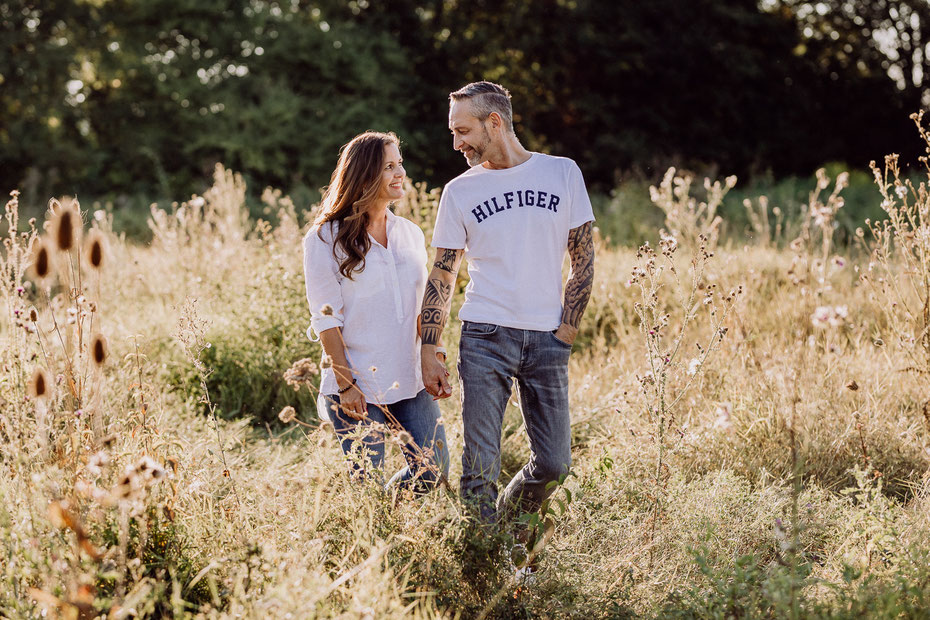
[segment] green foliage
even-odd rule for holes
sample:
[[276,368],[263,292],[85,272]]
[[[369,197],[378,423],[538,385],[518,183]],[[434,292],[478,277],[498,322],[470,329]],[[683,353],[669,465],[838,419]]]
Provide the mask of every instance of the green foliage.
[[[516,130],[528,147],[576,158],[593,187],[611,188],[619,174],[638,169],[651,178],[671,164],[698,170],[713,164],[730,173],[806,174],[825,161],[843,159],[859,167],[889,151],[918,152],[905,116],[925,102],[927,61],[915,41],[926,41],[930,14],[918,0],[881,0],[880,6],[831,0],[826,14],[805,1],[705,0],[694,1],[507,0],[493,4],[441,0],[406,0],[395,2],[228,2],[224,0],[102,0],[94,2],[0,2],[0,187],[21,187],[25,206],[38,207],[48,195],[67,193],[99,198],[112,194],[183,196],[201,189],[215,162],[222,161],[262,186],[318,188],[326,183],[341,144],[365,129],[394,130],[403,138],[410,175],[438,186],[465,168],[460,155],[451,150],[445,122],[447,93],[468,81],[488,78],[506,84],[514,95]],[[875,45],[874,32],[895,32],[891,50]],[[898,85],[885,71],[890,65],[903,72]]]
[[[901,618],[923,618],[930,614],[930,567],[927,550],[918,548],[900,548],[893,521],[900,513],[900,507],[882,493],[881,480],[858,468],[853,472],[857,485],[841,492],[849,498],[843,517],[845,529],[842,535],[846,545],[860,543],[869,551],[868,566],[854,566],[843,562],[842,580],[836,583],[816,576],[816,567],[824,562],[816,552],[796,548],[780,522],[776,520],[775,535],[780,550],[772,561],[758,554],[748,554],[732,559],[714,549],[714,532],[709,529],[703,540],[691,551],[704,582],[673,593],[663,608],[662,617],[681,618],[858,618],[862,617]],[[807,529],[806,524],[796,524],[796,528]]]
[[[825,583],[811,576],[810,565],[804,565],[800,571],[793,574],[789,567],[763,564],[752,555],[742,556],[731,563],[711,564],[704,548],[695,551],[695,559],[704,578],[704,584],[670,596],[661,613],[661,617],[690,619],[769,618],[821,618],[825,619],[892,618],[926,618],[930,611],[930,574],[925,553],[912,552],[912,561],[887,576],[873,574],[863,577],[861,572],[847,566],[841,583]],[[816,584],[830,592],[826,598],[818,598],[813,589]]]
[[[282,374],[299,358],[319,358],[321,348],[307,339],[305,333],[309,321],[303,289],[303,280],[296,273],[283,278],[283,267],[269,261],[266,272],[257,274],[247,294],[252,302],[244,312],[233,317],[219,317],[207,333],[208,346],[201,358],[208,371],[207,386],[218,416],[229,419],[250,415],[256,424],[278,424],[278,414],[284,406],[294,406],[302,419],[316,419],[316,390],[303,387],[298,391],[286,384]],[[197,370],[185,361],[177,359],[172,364],[168,379],[170,384],[181,391],[188,399],[201,400],[203,395]]]
[[[160,617],[195,611],[204,603],[216,602],[215,586],[211,587],[209,578],[194,581],[203,567],[191,558],[191,548],[186,542],[178,525],[168,519],[156,507],[149,507],[144,514],[129,519],[126,548],[129,559],[137,558],[140,562],[140,570],[135,575],[139,580],[151,579],[157,588],[143,605],[152,617]],[[97,575],[95,604],[101,612],[111,607],[118,582],[116,574],[103,571]],[[114,547],[120,544],[119,524],[110,520],[99,535],[106,547]]]

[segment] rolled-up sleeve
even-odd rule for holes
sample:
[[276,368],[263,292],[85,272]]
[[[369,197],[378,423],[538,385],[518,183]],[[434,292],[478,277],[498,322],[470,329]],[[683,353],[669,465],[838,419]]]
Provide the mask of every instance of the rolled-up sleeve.
[[[342,277],[338,271],[338,265],[332,251],[331,239],[324,241],[318,234],[318,229],[314,226],[304,238],[304,270],[306,290],[311,316],[311,322],[308,337],[314,332],[318,335],[324,330],[344,326],[344,306],[340,282]],[[324,313],[323,309],[328,306],[332,310]]]

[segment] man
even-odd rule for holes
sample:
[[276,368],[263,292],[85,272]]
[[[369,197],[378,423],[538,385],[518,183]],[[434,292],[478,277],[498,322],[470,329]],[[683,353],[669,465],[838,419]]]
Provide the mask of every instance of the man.
[[[451,394],[447,371],[436,355],[436,344],[447,318],[456,277],[463,254],[468,261],[469,283],[459,317],[463,321],[458,369],[463,386],[464,451],[461,496],[478,502],[482,517],[490,521],[516,510],[535,511],[551,491],[546,485],[568,471],[571,462],[567,362],[592,287],[594,255],[592,232],[593,212],[580,170],[573,160],[527,151],[513,132],[510,92],[496,84],[478,81],[450,94],[449,124],[455,149],[463,154],[471,168],[447,184],[442,194],[433,240],[437,258],[428,278],[422,309],[422,373],[426,389],[437,398]],[[500,447],[504,411],[516,379],[532,457],[498,498],[497,482],[500,472]],[[572,269],[563,294],[561,267],[567,249]]]

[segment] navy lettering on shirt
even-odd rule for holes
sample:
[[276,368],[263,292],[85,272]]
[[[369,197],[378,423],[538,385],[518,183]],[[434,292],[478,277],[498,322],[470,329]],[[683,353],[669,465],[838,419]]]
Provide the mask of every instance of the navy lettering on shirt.
[[[533,206],[556,213],[561,200],[559,196],[546,191],[526,189],[504,192],[502,196],[492,196],[478,204],[471,211],[477,223],[481,223],[489,219],[495,214],[511,209],[514,205],[518,207]],[[516,202],[514,199],[516,193]]]

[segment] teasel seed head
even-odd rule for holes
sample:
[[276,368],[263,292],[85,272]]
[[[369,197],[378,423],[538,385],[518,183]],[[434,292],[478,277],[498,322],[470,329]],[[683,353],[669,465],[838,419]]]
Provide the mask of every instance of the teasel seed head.
[[92,359],[95,365],[99,366],[103,366],[108,356],[108,347],[106,338],[101,333],[97,333],[92,337],[91,344],[91,349]]
[[58,250],[65,252],[69,251],[76,245],[82,226],[78,202],[69,198],[63,198],[53,216],[51,230]]
[[40,367],[36,367],[29,384],[29,393],[32,398],[37,399],[46,399],[49,395],[51,384],[49,377],[45,370]]
[[101,268],[105,259],[105,247],[103,234],[97,229],[93,229],[89,234],[84,244],[85,257],[87,265],[92,269],[96,270]]
[[45,281],[52,275],[52,263],[48,245],[44,239],[40,237],[35,240],[32,247],[32,259],[31,270],[34,277],[40,281]]

